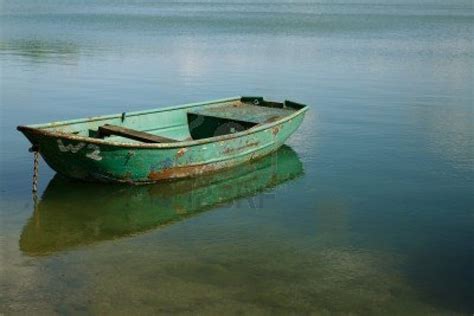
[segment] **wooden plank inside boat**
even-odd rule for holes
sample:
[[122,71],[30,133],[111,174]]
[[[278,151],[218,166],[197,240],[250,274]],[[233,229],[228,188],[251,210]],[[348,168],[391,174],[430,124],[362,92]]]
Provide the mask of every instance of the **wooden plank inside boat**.
[[140,141],[147,143],[168,143],[177,142],[177,140],[156,135],[123,127],[113,125],[105,124],[107,125],[100,126],[98,135],[100,138],[113,135],[120,136]]

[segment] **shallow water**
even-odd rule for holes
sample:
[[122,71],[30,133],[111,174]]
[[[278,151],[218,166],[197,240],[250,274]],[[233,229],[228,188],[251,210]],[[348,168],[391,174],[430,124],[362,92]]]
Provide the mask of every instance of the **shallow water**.
[[[474,9],[471,1],[426,1],[380,0],[341,2],[242,1],[231,3],[215,1],[39,1],[0,1],[1,124],[0,278],[0,313],[197,313],[212,314],[220,313],[419,314],[471,314],[474,310],[474,138],[473,88],[474,50],[472,38]],[[261,95],[274,100],[290,99],[311,105],[303,125],[282,150],[258,163],[217,175],[169,184],[134,188],[83,184],[57,177],[44,163],[40,167],[40,198],[35,205],[30,194],[32,161],[26,140],[14,129],[18,125],[143,109],[226,97],[237,95]]]

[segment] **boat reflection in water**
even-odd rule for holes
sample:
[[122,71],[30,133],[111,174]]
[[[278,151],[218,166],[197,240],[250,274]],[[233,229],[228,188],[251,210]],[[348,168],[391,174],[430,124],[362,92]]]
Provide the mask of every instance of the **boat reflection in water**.
[[[107,185],[94,183],[76,182],[57,175],[49,183],[42,197],[24,228],[20,238],[20,250],[32,256],[45,255],[73,247],[131,235],[177,221],[206,210],[240,199],[253,197],[258,193],[295,178],[303,174],[303,167],[296,153],[289,146],[284,146],[276,152],[262,159],[228,170],[195,178],[144,186]],[[249,200],[248,206],[258,207],[260,202],[253,203]]]

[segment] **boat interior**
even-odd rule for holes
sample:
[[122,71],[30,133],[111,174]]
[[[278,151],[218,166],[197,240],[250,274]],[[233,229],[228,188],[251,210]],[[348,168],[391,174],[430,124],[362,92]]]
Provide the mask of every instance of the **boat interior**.
[[163,143],[168,143],[201,139],[236,133],[279,120],[305,107],[301,104],[289,101],[279,102],[266,101],[261,97],[242,97],[240,98],[222,100],[147,111],[123,113],[117,115],[93,117],[85,119],[51,123],[32,127],[94,138],[105,139],[116,142]]

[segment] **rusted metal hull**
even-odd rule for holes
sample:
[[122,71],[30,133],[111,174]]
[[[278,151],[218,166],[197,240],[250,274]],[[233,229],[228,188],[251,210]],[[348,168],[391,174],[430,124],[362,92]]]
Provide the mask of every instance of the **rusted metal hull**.
[[[91,118],[90,123],[86,120],[53,123],[36,126],[22,126],[18,128],[29,139],[32,144],[38,147],[42,156],[49,166],[60,174],[81,180],[141,184],[173,179],[197,176],[206,173],[235,166],[264,156],[278,149],[300,125],[304,117],[306,107],[302,106],[279,119],[265,124],[258,124],[251,128],[228,135],[222,135],[196,140],[185,139],[174,143],[147,144],[136,142],[121,142],[84,136],[84,130],[92,130],[103,122],[116,121],[116,116]],[[201,106],[197,105],[163,109],[164,114],[160,116],[163,120],[172,114],[180,120],[181,112]],[[225,99],[201,104],[205,105],[232,102],[237,99]],[[131,113],[129,120],[131,120],[136,113]],[[148,112],[136,112],[143,116]],[[159,113],[160,109],[152,112]],[[174,124],[180,128],[180,124]]]

